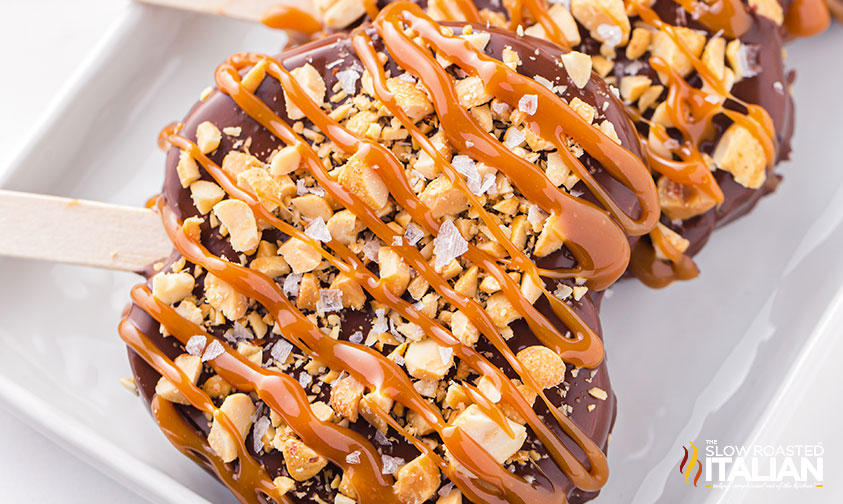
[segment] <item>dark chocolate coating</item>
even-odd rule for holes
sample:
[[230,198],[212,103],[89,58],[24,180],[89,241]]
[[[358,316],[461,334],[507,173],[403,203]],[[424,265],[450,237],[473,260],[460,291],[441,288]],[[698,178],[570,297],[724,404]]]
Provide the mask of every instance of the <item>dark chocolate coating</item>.
[[[548,396],[556,406],[564,404],[573,408],[570,417],[592,439],[605,450],[614,420],[616,403],[604,361],[596,370],[582,369],[556,389],[545,390]],[[265,161],[281,143],[243,111],[226,94],[215,92],[194,107],[184,121],[183,133],[193,141],[197,124],[209,120],[220,127],[242,127],[241,139],[251,138],[250,153]],[[557,78],[566,81],[566,72],[554,63],[562,51],[553,44],[528,37],[518,38],[506,31],[477,26],[476,30],[489,31],[493,34],[485,52],[499,60],[504,47],[510,46],[523,55],[519,71],[527,76],[541,75],[552,81]],[[359,63],[347,38],[334,36],[283,53],[278,59],[288,70],[309,62],[321,73],[329,90],[336,81],[335,73]],[[604,100],[611,102],[605,114],[614,124],[624,145],[640,157],[641,151],[634,128],[620,104],[601,80],[593,78],[591,83],[581,90],[569,85],[564,98],[570,99],[576,96],[600,109]],[[197,214],[188,190],[182,188],[177,175],[178,149],[171,149],[167,161],[164,201],[181,220]],[[519,472],[549,478],[565,491],[570,502],[577,503],[592,499],[597,493],[585,493],[575,488],[550,458],[544,458],[538,463],[539,471],[532,465],[520,466]],[[137,306],[130,307],[129,318],[171,358],[184,351],[174,338],[160,336],[157,323]],[[637,202],[631,192],[608,176],[594,159],[584,155],[582,160],[631,215],[636,216]],[[160,375],[130,349],[129,358],[142,399],[149,403]],[[359,328],[366,331],[374,315],[370,308],[359,311],[345,310],[341,312],[344,322],[340,339],[346,339]],[[268,77],[255,93],[281,116],[285,117],[284,97],[278,81]],[[227,241],[210,228],[207,220],[202,226],[202,242],[212,253],[236,260],[236,255]],[[539,342],[522,319],[512,324],[515,335],[508,343],[515,352]],[[587,296],[572,305],[587,324],[601,334],[598,310],[591,297]],[[542,402],[537,400],[535,408],[579,459],[585,460],[584,455],[556,424]],[[416,449],[404,440],[393,437],[393,444],[383,447],[384,453],[410,460],[417,455]],[[258,456],[272,477],[287,474],[280,451]],[[503,358],[484,337],[476,345],[510,376],[516,377]],[[207,434],[209,427],[204,415],[190,407],[178,407],[199,432]],[[325,494],[325,483],[334,478],[334,474],[323,473],[312,479],[316,484],[307,487],[310,496],[315,492],[328,501],[334,498]],[[233,150],[234,139],[223,134],[221,145],[211,157],[219,165],[227,152]],[[562,250],[550,261],[557,267],[570,267],[576,264],[569,252]],[[564,334],[566,330],[542,299],[536,305]],[[375,431],[362,419],[350,426],[373,440]],[[587,393],[593,387],[603,388],[610,395],[606,401],[596,400]],[[541,453],[547,453],[528,430],[529,436],[524,448],[530,445]],[[264,238],[272,241],[285,239],[278,231],[264,231]],[[326,400],[330,393],[330,386],[322,385],[321,399]],[[269,349],[279,336],[270,335],[264,348]],[[203,276],[196,281],[197,296],[201,295]],[[377,50],[384,46],[371,29]],[[220,337],[228,326],[222,326],[213,332]],[[396,74],[397,68],[391,59],[387,66]],[[200,167],[202,178],[210,179],[209,175]],[[588,404],[597,404],[593,411],[586,410]],[[251,452],[251,433],[246,442]],[[343,62],[334,66],[328,65],[339,59]],[[300,370],[290,373],[296,378]],[[171,262],[179,257],[174,253]]]

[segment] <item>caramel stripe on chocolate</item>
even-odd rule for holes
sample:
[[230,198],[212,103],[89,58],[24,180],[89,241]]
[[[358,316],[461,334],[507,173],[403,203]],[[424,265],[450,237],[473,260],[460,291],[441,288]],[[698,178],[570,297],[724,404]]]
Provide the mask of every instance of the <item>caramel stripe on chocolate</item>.
[[[168,141],[198,163],[230,199],[244,203],[259,221],[312,248],[330,265],[359,284],[378,303],[395,311],[492,383],[505,403],[521,416],[571,483],[584,491],[596,491],[605,483],[608,472],[602,449],[544,395],[543,389],[508,347],[501,332],[476,300],[462,298],[430,263],[361,198],[334,179],[310,144],[254,93],[261,81],[246,83],[240,73],[255,68],[280,82],[288,103],[297,106],[320,131],[352,158],[372,167],[416,223],[436,237],[446,221],[434,217],[411,188],[400,162],[379,144],[349,131],[323,111],[275,58],[238,53],[217,69],[217,85],[240,109],[284,143],[298,149],[305,167],[335,203],[353,213],[372,233],[394,250],[448,303],[476,317],[473,321],[525,384],[535,389],[560,427],[587,459],[586,465],[532,408],[512,379],[479,352],[461,342],[441,324],[395,294],[345,245],[332,237],[321,243],[275,215],[266,206],[282,204],[252,186],[245,189],[192,142],[175,132]],[[554,271],[558,278],[581,278],[592,288],[604,288],[619,277],[627,265],[629,249],[625,234],[607,212],[550,184],[545,174],[512,153],[480,129],[476,121],[460,108],[450,79],[427,49],[420,49],[403,31],[411,30],[425,43],[468,73],[481,79],[486,89],[514,107],[524,95],[534,95],[539,107],[523,122],[564,152],[566,164],[627,229],[644,233],[656,222],[655,189],[646,167],[627,150],[573,113],[564,102],[540,85],[513,72],[430,20],[415,6],[397,4],[382,12],[375,27],[396,63],[416,73],[429,92],[446,136],[460,151],[496,166],[513,180],[517,188],[558,220],[561,239],[579,262],[575,269]],[[264,307],[275,322],[275,331],[310,358],[351,376],[374,391],[421,415],[442,440],[452,463],[429,451],[374,402],[370,409],[440,467],[467,497],[476,502],[564,502],[565,494],[550,478],[540,477],[531,482],[507,470],[471,437],[448,423],[418,392],[403,370],[390,359],[363,344],[347,342],[327,335],[288,299],[274,280],[255,270],[214,255],[200,244],[199,217],[180,222],[166,201],[157,203],[165,226],[179,255]],[[133,301],[185,346],[196,335],[219,345],[220,353],[209,361],[210,367],[239,391],[256,393],[311,448],[347,473],[360,502],[394,502],[391,477],[382,475],[382,464],[372,443],[351,430],[315,418],[300,384],[287,374],[259,367],[152,295],[146,286],[133,289]],[[489,273],[541,342],[574,366],[596,367],[603,359],[603,349],[597,334],[569,306],[547,290],[534,263],[501,231],[498,223],[455,170],[399,108],[387,88],[384,70],[368,34],[360,30],[353,35],[353,47],[371,74],[376,94],[473,206],[511,255],[507,264],[531,277],[559,319],[575,333],[566,337],[526,297],[495,258],[470,243],[465,258]],[[163,354],[125,323],[120,332],[136,352],[187,397],[195,408],[219,416],[212,402],[162,358]],[[568,154],[565,133],[636,195],[642,208],[639,216],[627,216],[576,158]],[[156,418],[176,446],[202,456],[220,471],[218,460],[207,455],[207,449],[184,431],[183,423],[164,409]],[[512,430],[501,406],[468,383],[460,383],[473,404],[507,433]],[[267,480],[249,453],[241,451],[239,468],[257,488],[266,488]],[[240,495],[246,479],[221,478]],[[350,462],[347,457],[357,451],[361,459]]]

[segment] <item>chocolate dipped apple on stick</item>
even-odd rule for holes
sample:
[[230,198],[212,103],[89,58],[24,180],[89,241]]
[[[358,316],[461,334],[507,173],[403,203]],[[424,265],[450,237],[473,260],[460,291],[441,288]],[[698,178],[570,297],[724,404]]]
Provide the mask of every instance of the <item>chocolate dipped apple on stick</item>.
[[658,197],[633,126],[613,92],[592,72],[589,57],[483,25],[438,25],[413,4],[393,4],[368,27],[308,44],[275,57],[237,53],[216,70],[217,89],[198,104],[172,134],[165,187],[156,204],[175,250],[168,261],[149,271],[149,281],[132,290],[133,305],[120,325],[140,391],[170,442],[219,477],[243,502],[422,502],[462,498],[470,502],[582,502],[596,495],[608,475],[604,452],[616,409],[604,361],[597,310],[587,292],[607,288],[625,272],[629,259],[629,236],[649,233],[658,219]]

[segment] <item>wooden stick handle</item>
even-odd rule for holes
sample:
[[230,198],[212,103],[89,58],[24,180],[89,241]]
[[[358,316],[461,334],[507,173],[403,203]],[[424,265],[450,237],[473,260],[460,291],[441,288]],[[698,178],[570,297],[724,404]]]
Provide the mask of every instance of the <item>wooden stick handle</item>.
[[0,190],[0,255],[90,266],[127,271],[138,271],[146,266],[169,256],[173,247],[164,230],[159,216],[152,210],[49,196]]
[[142,3],[222,16],[249,21],[260,22],[264,13],[271,7],[280,4],[290,5],[311,13],[315,12],[312,0],[189,0],[136,0]]

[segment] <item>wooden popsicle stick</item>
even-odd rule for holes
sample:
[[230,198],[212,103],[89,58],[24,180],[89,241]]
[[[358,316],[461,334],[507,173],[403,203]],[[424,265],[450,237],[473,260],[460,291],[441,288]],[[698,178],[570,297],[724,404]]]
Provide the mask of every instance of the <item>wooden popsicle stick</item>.
[[247,21],[260,22],[264,14],[269,8],[279,4],[292,6],[313,14],[315,11],[312,0],[179,0],[135,0],[142,3],[228,17]]
[[151,210],[43,195],[0,190],[0,255],[98,267],[126,271],[138,271],[149,265],[170,255],[173,247],[162,226],[160,216]]

